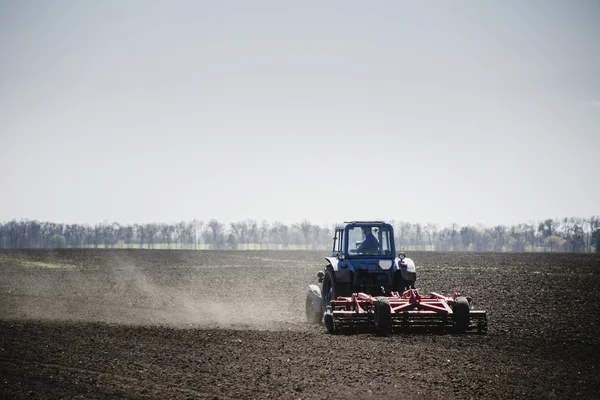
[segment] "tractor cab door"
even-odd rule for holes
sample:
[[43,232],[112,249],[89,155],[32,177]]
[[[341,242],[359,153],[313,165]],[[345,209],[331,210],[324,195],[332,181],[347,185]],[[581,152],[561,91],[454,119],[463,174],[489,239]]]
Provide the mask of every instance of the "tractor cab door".
[[338,254],[343,253],[343,236],[344,230],[342,229],[337,229],[335,233],[334,239],[333,243],[332,256],[336,257]]
[[389,230],[384,227],[378,230],[377,234],[380,247],[379,249],[382,255],[390,256],[388,255],[394,255],[393,249],[391,247],[391,237],[392,235]]

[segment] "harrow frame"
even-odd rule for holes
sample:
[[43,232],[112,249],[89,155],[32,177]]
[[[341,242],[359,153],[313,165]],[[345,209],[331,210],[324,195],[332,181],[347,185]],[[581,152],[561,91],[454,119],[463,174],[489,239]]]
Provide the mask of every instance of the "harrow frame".
[[[390,296],[374,297],[365,293],[354,293],[349,297],[340,297],[330,302],[326,309],[324,317],[326,327],[330,333],[338,333],[349,330],[374,327],[379,334],[385,335],[391,330],[409,329],[418,327],[428,329],[452,329],[456,332],[473,331],[484,334],[487,330],[487,315],[485,310],[472,310],[472,299],[468,297],[462,297],[458,292],[451,296],[445,296],[431,291],[428,296],[422,296],[417,289],[409,289],[401,295],[397,292],[392,292]],[[456,303],[461,303],[464,309],[458,312]],[[378,306],[380,311],[380,316],[376,315]],[[389,304],[389,314],[386,305]]]

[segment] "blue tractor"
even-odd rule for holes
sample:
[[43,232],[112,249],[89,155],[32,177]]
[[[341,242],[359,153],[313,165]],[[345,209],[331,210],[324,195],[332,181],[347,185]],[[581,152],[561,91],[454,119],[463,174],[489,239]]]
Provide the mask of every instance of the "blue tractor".
[[320,324],[331,302],[339,297],[349,297],[357,293],[363,293],[372,296],[391,296],[394,292],[400,294],[409,289],[414,289],[416,278],[415,263],[403,253],[396,254],[393,229],[391,225],[382,221],[351,221],[336,229],[331,257],[326,257],[327,263],[325,271],[319,271],[317,275],[321,288],[317,285],[310,285],[306,300],[306,314],[308,322]]

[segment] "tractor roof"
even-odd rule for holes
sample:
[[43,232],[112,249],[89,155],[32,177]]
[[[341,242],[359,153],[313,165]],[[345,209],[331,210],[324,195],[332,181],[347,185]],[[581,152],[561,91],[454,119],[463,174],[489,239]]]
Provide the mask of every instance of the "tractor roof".
[[386,224],[386,222],[384,221],[344,221],[345,224]]

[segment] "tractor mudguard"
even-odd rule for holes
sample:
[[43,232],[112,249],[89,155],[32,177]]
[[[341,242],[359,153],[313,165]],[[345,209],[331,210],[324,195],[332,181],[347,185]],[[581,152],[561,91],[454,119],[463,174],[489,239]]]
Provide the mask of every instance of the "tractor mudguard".
[[352,275],[353,269],[351,264],[347,262],[343,263],[350,268],[346,269],[340,269],[338,264],[339,260],[337,257],[325,257],[332,269],[333,270],[336,282],[343,283],[352,283]]
[[330,266],[331,265],[333,269],[333,271],[337,271],[338,269],[338,263],[339,259],[336,257],[325,257]]

